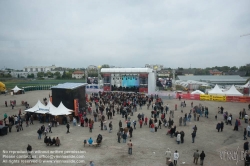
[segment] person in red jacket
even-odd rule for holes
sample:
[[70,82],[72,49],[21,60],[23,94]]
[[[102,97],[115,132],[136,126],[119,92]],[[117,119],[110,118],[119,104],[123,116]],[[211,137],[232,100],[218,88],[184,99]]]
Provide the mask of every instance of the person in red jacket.
[[141,120],[143,119],[140,119],[139,124],[140,124],[140,128],[142,128],[143,121]]
[[155,130],[155,126],[153,122],[150,127],[151,132],[154,132]]
[[144,125],[147,125],[148,118],[146,116],[145,119]]
[[89,131],[92,132],[92,128],[93,124],[91,123],[89,123]]
[[84,120],[81,116],[80,122],[81,120],[81,126],[84,127]]

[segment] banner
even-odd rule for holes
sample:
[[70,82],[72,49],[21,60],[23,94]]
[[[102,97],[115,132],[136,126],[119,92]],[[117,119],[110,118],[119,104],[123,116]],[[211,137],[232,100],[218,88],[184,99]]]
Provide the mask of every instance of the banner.
[[226,96],[221,96],[213,95],[212,98],[213,101],[221,101],[225,102],[226,100]]
[[200,100],[212,100],[212,96],[210,95],[200,95]]
[[79,103],[78,99],[74,99],[74,106],[75,116],[78,116],[79,108]]

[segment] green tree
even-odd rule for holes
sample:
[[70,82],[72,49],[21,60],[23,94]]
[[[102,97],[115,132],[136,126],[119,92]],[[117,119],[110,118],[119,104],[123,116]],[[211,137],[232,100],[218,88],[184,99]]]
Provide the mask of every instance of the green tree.
[[27,78],[34,78],[34,74],[32,73],[30,74],[28,74]]
[[49,78],[52,78],[53,77],[53,73],[50,72],[50,71],[46,71],[48,72],[46,73]]
[[55,72],[54,75],[56,79],[60,79],[61,77],[61,76],[60,72]]
[[62,79],[63,77],[65,80],[66,76],[66,72],[65,69],[62,75]]
[[44,77],[44,72],[38,72],[37,75],[38,78],[40,78]]
[[107,64],[104,64],[100,67],[103,68],[109,68],[111,67]]

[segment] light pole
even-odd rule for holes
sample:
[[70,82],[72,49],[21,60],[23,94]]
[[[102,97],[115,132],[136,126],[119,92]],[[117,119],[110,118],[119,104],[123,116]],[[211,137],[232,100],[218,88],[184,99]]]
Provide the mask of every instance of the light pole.
[[100,85],[100,79],[101,81],[100,76],[100,71],[101,67],[100,64],[97,68],[98,72],[98,90],[100,87],[99,88]]
[[[173,68],[172,72],[173,74],[173,78],[172,82],[173,90],[176,90],[175,77],[175,70]],[[174,82],[174,86],[173,86],[173,82]]]
[[157,84],[156,86],[157,78],[157,71],[158,67],[156,66],[154,66],[155,78],[155,89],[156,87],[155,92],[157,89]]

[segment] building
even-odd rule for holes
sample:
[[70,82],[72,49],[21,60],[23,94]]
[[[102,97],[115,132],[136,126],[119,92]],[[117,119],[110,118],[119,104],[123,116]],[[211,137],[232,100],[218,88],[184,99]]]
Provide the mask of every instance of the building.
[[163,65],[155,64],[147,64],[146,63],[145,68],[148,68],[159,71],[163,69]]
[[37,73],[39,72],[43,72],[45,73],[50,72],[54,74],[54,73],[58,72],[62,75],[65,68],[59,67],[57,67],[54,65],[50,66],[27,66],[23,68],[23,71],[11,71],[11,73],[10,73],[12,77],[17,78],[27,78],[28,76],[29,75],[34,74],[35,79],[37,77]]
[[54,65],[50,66],[28,66],[24,67],[23,71],[26,72],[46,72],[55,70],[57,67]]
[[223,75],[223,72],[220,71],[216,69],[212,69],[214,70],[209,70],[210,75]]
[[157,71],[157,77],[161,77],[159,78],[164,77],[165,78],[170,76],[171,72],[168,70],[159,70],[161,71]]
[[182,74],[182,75],[189,76],[193,76],[195,74],[195,70],[193,69],[183,69]]
[[187,81],[190,80],[202,82],[205,82],[209,84],[216,85],[214,84],[225,85],[244,85],[246,81],[246,79],[237,75],[223,75],[219,76],[209,75],[201,75],[187,76],[183,76],[179,75],[178,77],[177,75],[177,80]]
[[82,71],[74,71],[72,74],[72,78],[81,79],[84,77],[84,72]]

